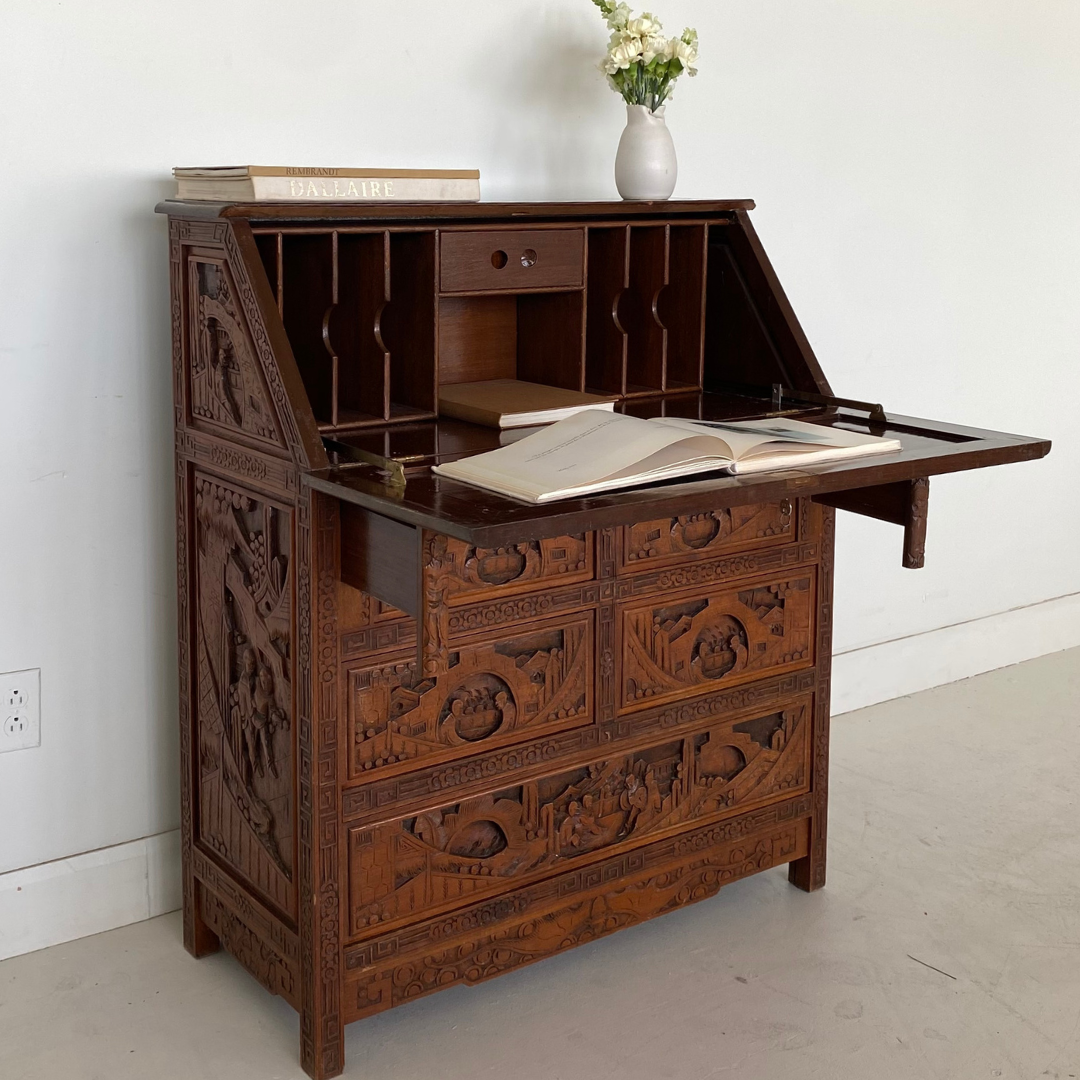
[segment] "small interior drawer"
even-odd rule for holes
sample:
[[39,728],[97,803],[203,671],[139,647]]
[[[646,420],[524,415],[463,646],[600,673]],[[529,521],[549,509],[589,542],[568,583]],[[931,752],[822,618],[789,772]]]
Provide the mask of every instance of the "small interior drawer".
[[584,229],[553,229],[549,230],[478,230],[443,232],[440,238],[440,290],[445,293],[503,291],[519,292],[543,288],[580,289],[583,285]]

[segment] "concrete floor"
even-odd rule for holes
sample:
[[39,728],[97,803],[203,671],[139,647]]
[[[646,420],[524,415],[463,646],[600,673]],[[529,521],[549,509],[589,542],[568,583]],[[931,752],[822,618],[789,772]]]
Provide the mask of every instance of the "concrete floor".
[[[1080,652],[1072,650],[840,717],[835,721],[829,884],[810,896],[789,887],[781,869],[727,887],[715,898],[477,987],[452,989],[348,1028],[346,1077],[388,1080],[491,1078],[522,1080],[688,1078],[875,1080],[1080,1078]],[[223,953],[197,962],[182,951],[176,914],[0,963],[0,1076],[5,1080],[287,1080],[299,1079],[297,1015],[263,990]]]

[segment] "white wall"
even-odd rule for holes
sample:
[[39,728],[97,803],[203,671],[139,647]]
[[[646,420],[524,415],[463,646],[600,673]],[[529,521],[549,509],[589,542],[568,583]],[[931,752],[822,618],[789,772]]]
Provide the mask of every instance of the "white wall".
[[[325,0],[316,7],[256,0],[102,0],[89,4],[4,0],[0,16],[0,670],[42,667],[42,747],[0,757],[0,872],[169,831],[177,824],[172,494],[165,223],[151,209],[168,190],[171,165],[240,162],[481,167],[486,198],[609,197],[622,108],[594,68],[606,35],[588,0],[382,4]],[[985,0],[663,0],[659,10],[672,32],[691,22],[702,32],[702,75],[681,85],[669,112],[682,164],[677,196],[755,197],[757,226],[836,391],[916,414],[1055,437],[1048,461],[934,481],[927,570],[901,571],[899,529],[842,517],[837,598],[838,702],[849,705],[1080,642],[1076,412],[1078,385],[1080,9],[1073,0],[1022,4]],[[1031,611],[1024,622],[983,617],[1070,594],[1074,599]],[[966,620],[962,640],[944,632],[904,642],[902,653],[878,645]]]

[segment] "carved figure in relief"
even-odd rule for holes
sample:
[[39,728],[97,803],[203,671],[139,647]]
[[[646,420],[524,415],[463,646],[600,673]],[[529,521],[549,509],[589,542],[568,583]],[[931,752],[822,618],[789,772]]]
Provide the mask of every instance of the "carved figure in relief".
[[447,655],[447,672],[436,678],[417,679],[415,662],[401,662],[353,672],[350,705],[354,770],[368,770],[508,734],[529,726],[587,718],[590,647],[588,622],[580,621],[565,624],[557,630],[541,631],[489,644],[472,645]]
[[291,587],[287,576],[291,529],[284,511],[201,475],[196,480],[197,585],[199,592],[197,707],[200,772],[200,839],[261,888],[274,903],[285,904],[292,876],[293,797],[291,768],[281,768],[292,752],[289,744]]
[[237,428],[280,446],[282,440],[269,401],[267,388],[252,350],[224,266],[209,261],[191,260],[192,293],[197,305],[197,329],[192,354],[190,399],[192,412],[197,417],[231,428]]
[[793,790],[806,782],[806,705],[735,724],[723,724],[711,731],[531,782],[496,796],[486,796],[423,812],[414,818],[358,831],[364,842],[355,848],[352,869],[354,918],[357,929],[419,914],[431,906],[496,888],[494,880],[515,878],[636,838],[720,812],[776,791]]
[[255,690],[251,701],[250,710],[245,719],[244,733],[250,771],[261,775],[267,770],[276,779],[279,774],[274,760],[273,745],[273,735],[278,728],[288,729],[288,721],[284,713],[275,703],[273,676],[269,668],[264,665],[259,668]]

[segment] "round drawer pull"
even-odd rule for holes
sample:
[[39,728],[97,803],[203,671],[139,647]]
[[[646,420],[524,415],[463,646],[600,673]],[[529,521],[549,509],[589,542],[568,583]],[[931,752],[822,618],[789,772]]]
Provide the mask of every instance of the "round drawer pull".
[[501,250],[495,250],[491,256],[491,262],[494,268],[501,269],[507,265],[508,257],[505,251]]
[[533,266],[537,261],[537,254],[535,250],[531,248],[527,248],[521,255],[521,262],[522,266],[527,268]]

